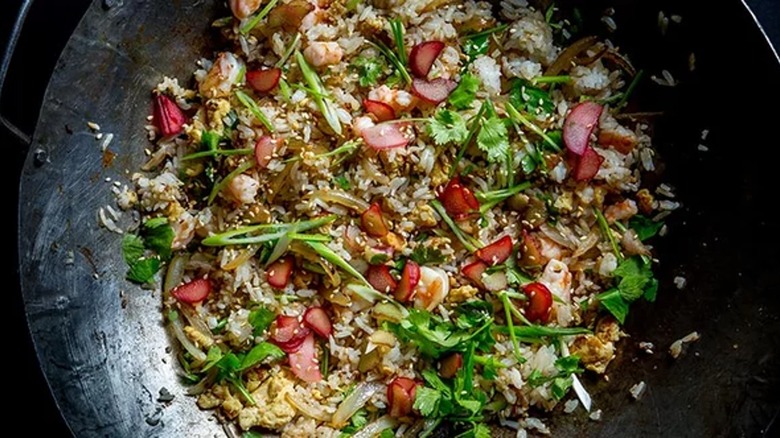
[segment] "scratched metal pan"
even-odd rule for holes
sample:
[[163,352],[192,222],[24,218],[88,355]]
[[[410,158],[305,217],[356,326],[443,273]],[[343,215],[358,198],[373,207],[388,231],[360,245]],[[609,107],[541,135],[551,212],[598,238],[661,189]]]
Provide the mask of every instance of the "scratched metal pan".
[[[554,414],[550,422],[555,436],[767,436],[780,406],[779,243],[777,145],[780,66],[749,10],[739,1],[701,2],[579,1],[589,32],[608,37],[650,75],[670,70],[680,85],[673,88],[644,83],[637,92],[641,111],[664,113],[652,121],[666,169],[664,178],[673,184],[684,207],[669,220],[669,234],[657,245],[661,286],[657,303],[637,303],[632,308],[620,354],[610,367],[608,378],[586,377],[586,384],[603,415],[599,423],[588,419],[584,412]],[[65,48],[50,81],[21,181],[19,233],[20,278],[29,323],[41,364],[62,414],[77,437],[189,436],[210,437],[223,435],[221,427],[187,398],[175,375],[160,314],[160,294],[126,283],[118,235],[97,228],[97,209],[112,202],[111,181],[128,182],[129,173],[141,165],[147,145],[143,128],[150,110],[150,90],[164,74],[187,79],[198,57],[211,54],[209,22],[220,14],[212,1],[133,0],[107,11],[95,0]],[[98,121],[103,131],[115,134],[108,151],[117,156],[110,161],[86,127],[86,121]],[[674,361],[665,353],[671,342],[695,330],[702,336]],[[658,30],[658,11],[682,16],[682,23],[671,22],[664,37]],[[617,31],[610,34],[600,19],[608,6],[614,6]],[[649,386],[643,399],[632,402],[627,389],[641,380]],[[657,352],[651,356],[638,351],[639,340],[655,343]],[[172,403],[158,403],[159,390],[164,387],[175,396]],[[686,277],[687,285],[680,291],[672,285],[674,276]],[[701,139],[702,129],[710,130],[706,140]]]

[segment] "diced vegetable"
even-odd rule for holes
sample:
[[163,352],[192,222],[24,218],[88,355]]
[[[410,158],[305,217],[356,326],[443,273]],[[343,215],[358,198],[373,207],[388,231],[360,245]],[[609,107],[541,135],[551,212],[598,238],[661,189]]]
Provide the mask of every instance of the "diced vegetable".
[[258,168],[265,169],[272,158],[273,154],[278,146],[280,140],[267,136],[262,136],[255,142],[254,152],[255,160]]
[[528,284],[523,287],[523,291],[528,299],[526,303],[525,314],[526,318],[531,322],[536,322],[547,323],[549,318],[553,301],[552,295],[549,289],[542,283],[536,282]]
[[414,46],[409,57],[409,63],[410,71],[416,76],[420,78],[426,78],[435,61],[438,57],[446,45],[440,41],[426,41]]
[[401,130],[401,124],[397,123],[381,123],[372,127],[362,130],[361,135],[366,144],[374,149],[379,150],[392,149],[406,146],[410,140]]
[[567,116],[564,123],[563,132],[563,136],[564,142],[568,150],[579,156],[584,154],[590,141],[590,136],[593,130],[598,124],[600,116],[603,110],[602,106],[592,101],[586,101],[575,106]]
[[282,69],[273,67],[275,68],[247,71],[246,76],[247,83],[256,91],[262,93],[266,93],[274,89],[279,83],[282,73]]
[[283,257],[269,265],[266,271],[267,273],[267,281],[273,288],[282,289],[286,287],[291,276],[294,264],[292,257]]
[[475,255],[484,262],[490,265],[495,265],[503,263],[511,256],[513,244],[510,236],[504,236],[498,240],[476,251]]
[[420,279],[421,274],[419,265],[413,261],[408,260],[404,266],[402,273],[400,282],[395,290],[395,299],[401,302],[405,302],[411,299],[413,293]]
[[576,181],[588,181],[596,175],[604,159],[603,157],[596,152],[593,148],[588,146],[578,160],[574,173],[574,177]]
[[458,86],[457,82],[449,79],[441,78],[437,78],[430,81],[422,80],[424,79],[415,78],[412,82],[412,92],[425,101],[434,104],[438,104],[445,101],[453,90]]
[[461,219],[479,210],[480,204],[470,189],[466,187],[461,183],[460,178],[456,176],[450,181],[439,196],[439,198],[448,214],[452,215],[456,220]]
[[487,264],[481,261],[475,261],[463,267],[461,271],[464,276],[470,280],[475,284],[480,287],[484,288],[484,285],[482,281],[483,274],[488,268]]
[[333,331],[331,322],[325,310],[320,307],[310,307],[305,312],[303,316],[303,322],[316,333],[324,338],[328,338]]
[[389,415],[396,418],[410,415],[412,413],[416,390],[418,383],[411,379],[403,377],[395,377],[388,386],[387,395],[389,410]]
[[443,358],[440,362],[439,373],[442,377],[447,378],[454,378],[457,374],[457,373],[463,365],[463,355],[460,353],[453,353]]
[[200,278],[178,286],[171,291],[171,294],[178,300],[185,303],[191,304],[203,301],[212,292],[213,286],[211,280],[204,278]]
[[361,224],[364,231],[371,236],[379,238],[384,237],[389,231],[387,226],[384,221],[381,208],[378,203],[373,203],[366,211],[361,214]]
[[368,99],[364,99],[363,104],[367,112],[375,116],[378,122],[383,122],[392,120],[396,119],[395,110],[389,105],[383,102],[375,100]]
[[176,135],[183,131],[183,126],[186,122],[186,117],[183,112],[175,102],[168,96],[160,94],[155,97],[154,106],[154,122],[164,137]]
[[309,328],[301,324],[298,317],[283,315],[279,315],[275,320],[270,329],[270,340],[284,351],[290,353],[297,351],[302,345],[305,339],[310,333]]
[[313,333],[309,333],[305,338],[297,351],[289,354],[289,358],[291,369],[294,375],[306,382],[317,382],[321,380],[322,376],[317,358],[314,335]]
[[398,284],[392,275],[388,266],[386,265],[370,265],[366,274],[366,278],[373,288],[384,293],[394,293]]

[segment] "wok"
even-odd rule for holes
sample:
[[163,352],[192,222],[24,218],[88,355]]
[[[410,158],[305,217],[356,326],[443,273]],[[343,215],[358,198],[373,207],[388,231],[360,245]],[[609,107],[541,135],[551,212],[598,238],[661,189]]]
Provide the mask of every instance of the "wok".
[[[603,420],[591,421],[582,410],[550,420],[555,436],[758,436],[770,433],[780,406],[780,303],[778,216],[772,208],[777,196],[777,110],[770,105],[780,99],[780,64],[747,8],[739,1],[708,2],[568,1],[582,8],[587,28],[618,43],[638,67],[658,76],[666,68],[681,82],[677,87],[660,87],[646,80],[638,90],[639,109],[665,113],[654,119],[655,141],[666,165],[664,180],[673,184],[684,207],[669,219],[669,234],[658,242],[660,290],[657,303],[638,303],[632,306],[620,354],[609,368],[609,382],[587,375],[585,380]],[[160,311],[160,293],[126,283],[118,236],[97,227],[96,211],[113,201],[109,179],[127,184],[129,172],[141,166],[147,144],[142,127],[150,110],[150,89],[165,75],[188,79],[198,57],[211,55],[209,23],[220,14],[216,2],[135,0],[106,9],[97,0],[91,5],[63,52],[52,76],[21,179],[18,240],[20,281],[29,324],[41,364],[60,409],[74,435],[81,437],[113,436],[222,436],[222,427],[187,398],[175,374]],[[117,156],[110,161],[85,125],[90,120],[116,136],[108,149]],[[674,361],[666,351],[671,342],[695,330],[702,336]],[[662,37],[657,26],[659,10],[684,17]],[[599,20],[607,6],[614,6],[618,30],[610,34]],[[647,393],[638,401],[631,401],[628,389],[640,380],[647,383]],[[638,341],[650,341],[657,347],[651,356],[638,350]],[[672,285],[674,276],[686,277],[687,285],[680,291]],[[175,397],[172,402],[157,401],[163,387]],[[695,53],[695,70],[689,71],[690,53]],[[125,213],[123,227],[137,219]],[[701,140],[702,129],[710,130],[706,141]],[[709,151],[697,150],[701,142]]]

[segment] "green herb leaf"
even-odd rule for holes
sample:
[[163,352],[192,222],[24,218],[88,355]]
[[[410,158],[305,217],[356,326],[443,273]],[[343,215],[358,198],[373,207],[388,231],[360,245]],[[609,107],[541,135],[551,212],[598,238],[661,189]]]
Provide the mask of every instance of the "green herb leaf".
[[398,324],[393,324],[389,326],[400,338],[416,345],[423,354],[436,358],[447,352],[454,351],[465,351],[471,341],[477,342],[479,348],[489,349],[493,341],[488,329],[492,325],[493,319],[492,315],[479,305],[471,305],[467,307],[459,307],[456,314],[461,315],[473,312],[467,319],[458,319],[458,325],[443,321],[440,317],[424,310],[410,309],[409,315]]
[[624,323],[629,309],[629,303],[623,299],[618,289],[612,289],[608,291],[598,295],[597,298],[602,306],[607,310],[622,324]]
[[251,349],[243,358],[237,371],[243,371],[251,368],[263,361],[269,358],[278,359],[285,357],[285,353],[277,346],[268,342],[262,342]]
[[370,58],[361,56],[354,59],[351,64],[351,68],[357,72],[359,77],[359,84],[364,87],[372,86],[376,84],[378,80],[385,72],[387,65],[383,57],[376,57]]
[[654,302],[656,298],[657,292],[659,286],[659,282],[656,278],[652,278],[646,286],[644,291],[643,296],[648,302]]
[[558,377],[554,378],[550,389],[552,394],[555,399],[559,401],[563,399],[572,386],[573,380],[571,376],[565,377]]
[[634,215],[629,221],[629,227],[635,231],[640,241],[644,241],[656,235],[665,223],[652,221],[651,219],[641,215]]
[[555,367],[561,374],[568,375],[575,373],[581,373],[582,371],[579,365],[580,364],[580,360],[579,356],[575,355],[569,355],[571,356],[561,357],[557,359],[554,365]]
[[394,438],[395,436],[395,432],[391,429],[389,428],[384,430],[380,433],[379,438]]
[[454,111],[446,110],[443,109],[438,111],[428,125],[427,129],[429,134],[437,145],[443,145],[451,142],[460,143],[464,141],[467,137],[469,132],[465,121],[460,114]]
[[415,398],[413,407],[420,412],[421,415],[428,417],[437,411],[439,401],[442,395],[438,390],[426,387],[418,387],[415,393]]
[[514,107],[536,115],[538,114],[545,115],[553,113],[555,106],[548,92],[532,85],[528,81],[521,79],[516,79],[512,84],[509,94],[509,100]]
[[218,149],[219,142],[221,138],[220,135],[213,131],[204,131],[201,135],[201,148],[207,151],[214,151]]
[[260,307],[251,311],[248,317],[248,322],[252,325],[254,336],[260,336],[271,324],[276,318],[276,314],[272,311],[264,307]]
[[476,94],[480,85],[480,80],[475,76],[469,73],[462,75],[457,87],[453,90],[448,99],[450,103],[457,109],[462,110],[469,109],[476,97]]
[[221,359],[223,355],[221,350],[218,346],[214,345],[208,350],[206,361],[201,369],[202,373],[203,372],[207,371],[218,363]]
[[345,176],[341,175],[334,177],[334,180],[341,189],[345,190],[349,190],[351,186],[350,182],[349,181]]
[[149,258],[142,258],[137,260],[131,265],[127,275],[127,279],[140,284],[149,283],[160,268],[161,263],[159,257],[151,257]]
[[147,248],[155,251],[159,254],[161,259],[168,260],[171,255],[171,247],[174,237],[174,233],[171,227],[168,223],[168,219],[164,217],[160,217],[146,221],[143,227],[144,243]]
[[440,250],[419,245],[413,251],[409,258],[415,262],[420,265],[433,264],[440,264],[446,262],[446,257],[442,255]]
[[129,265],[131,265],[144,256],[144,247],[143,240],[139,236],[131,234],[125,234],[122,241],[122,248],[124,260]]
[[653,277],[650,261],[638,256],[634,256],[621,262],[613,272],[613,276],[620,279],[617,287],[622,298],[628,302],[634,301],[643,295],[645,287],[647,286]]
[[509,145],[508,131],[503,120],[495,116],[488,118],[484,121],[477,137],[477,144],[480,150],[487,154],[487,160],[491,162],[496,162],[501,160],[506,156]]

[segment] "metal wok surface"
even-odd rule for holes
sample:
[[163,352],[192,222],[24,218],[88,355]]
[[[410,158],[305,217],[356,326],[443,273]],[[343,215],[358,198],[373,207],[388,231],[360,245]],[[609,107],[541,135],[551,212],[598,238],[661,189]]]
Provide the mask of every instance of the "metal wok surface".
[[[777,275],[780,220],[771,207],[777,198],[776,110],[766,103],[780,100],[780,66],[747,9],[737,0],[715,6],[704,2],[652,2],[618,0],[579,2],[592,29],[620,44],[638,66],[655,75],[668,68],[682,83],[676,88],[660,88],[647,82],[638,90],[642,110],[666,112],[655,126],[656,140],[667,167],[664,179],[672,182],[685,208],[669,221],[670,233],[658,243],[660,289],[658,302],[634,304],[625,330],[633,336],[622,341],[622,352],[609,368],[609,382],[591,377],[584,379],[603,418],[593,422],[582,412],[556,415],[551,422],[555,436],[762,436],[775,419],[780,407],[780,281]],[[20,281],[37,353],[61,412],[75,436],[221,437],[222,427],[185,396],[175,374],[160,311],[160,294],[126,283],[118,236],[97,227],[97,209],[113,202],[112,182],[128,183],[130,173],[141,166],[147,144],[143,127],[150,110],[149,90],[165,75],[187,80],[198,57],[211,55],[209,23],[218,16],[216,2],[135,0],[107,10],[96,0],[68,43],[52,76],[21,180],[19,214]],[[695,330],[703,336],[677,360],[665,353],[671,342]],[[108,150],[117,156],[111,161],[86,127],[87,120],[98,122],[104,132],[116,135]],[[658,10],[682,15],[684,21],[662,38],[657,27]],[[618,31],[609,35],[598,21],[606,6],[615,6]],[[642,380],[649,386],[643,399],[632,402],[627,389]],[[639,351],[638,341],[654,342],[657,352],[650,356]],[[687,278],[687,287],[677,291],[671,280],[677,275]],[[158,401],[162,387],[175,396],[172,402]],[[696,70],[688,71],[690,53],[695,53]],[[711,131],[706,141],[700,139],[702,128]],[[699,142],[709,146],[708,153],[697,150]],[[133,222],[125,213],[123,227]]]

